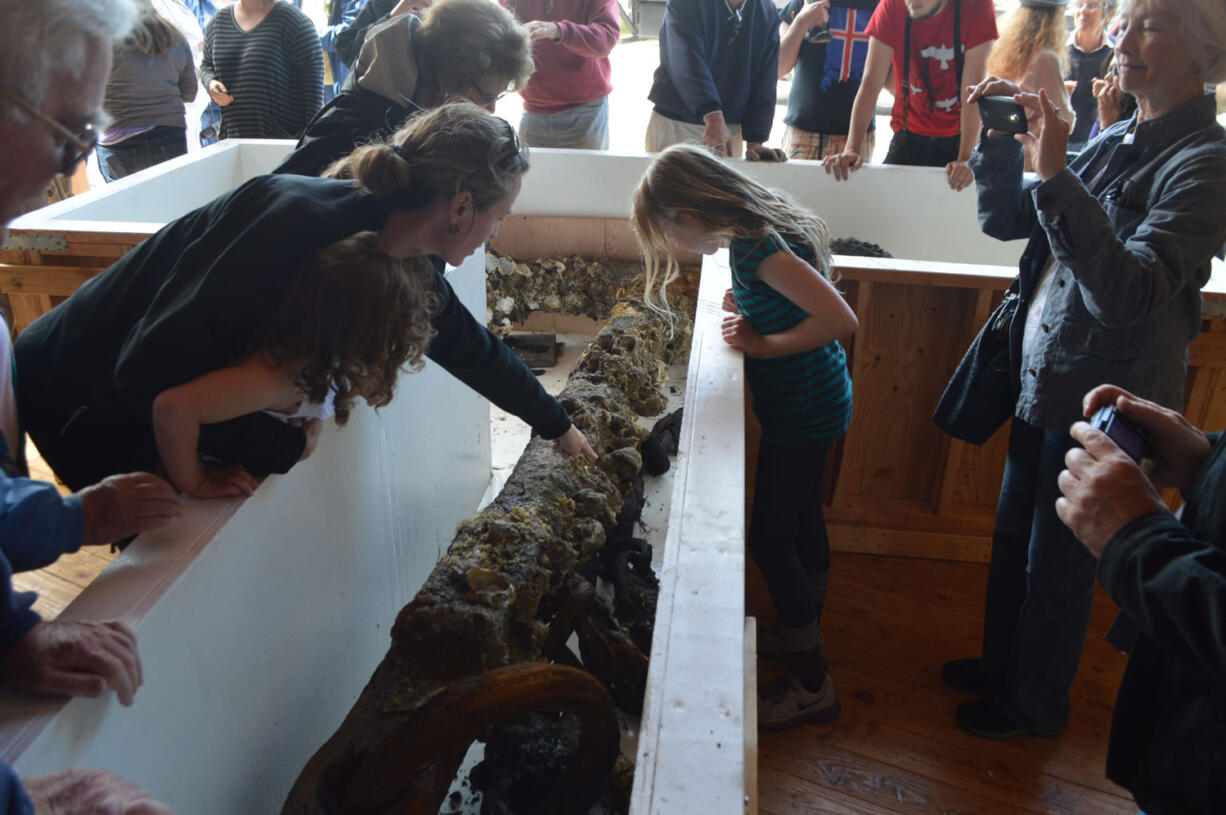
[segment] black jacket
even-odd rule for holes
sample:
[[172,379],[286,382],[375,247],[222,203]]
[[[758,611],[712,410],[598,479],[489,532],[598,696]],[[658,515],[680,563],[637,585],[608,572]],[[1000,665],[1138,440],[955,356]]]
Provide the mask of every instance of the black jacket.
[[[161,391],[239,361],[251,353],[264,325],[277,309],[299,269],[321,249],[356,232],[382,229],[388,214],[385,206],[347,181],[272,175],[259,177],[161,229],[24,331],[16,343],[18,405],[27,428],[52,468],[74,491],[113,473],[153,469],[158,461],[151,416],[152,401]],[[568,430],[571,419],[518,358],[465,309],[442,274],[443,262],[435,258],[434,288],[440,304],[428,357],[495,404],[527,421],[539,434],[552,439]],[[306,440],[301,430],[260,412],[203,429],[200,450],[245,467],[255,476],[288,470],[299,458]]]
[[320,110],[307,126],[295,149],[273,172],[279,174],[318,176],[333,162],[349,154],[357,145],[392,134],[416,108],[411,101],[408,106],[398,105],[378,94],[355,86],[342,91]]
[[1166,512],[1139,517],[1119,531],[1107,546],[1099,563],[1099,579],[1139,631],[1120,688],[1113,718],[1107,765],[1107,777],[1131,791],[1139,807],[1150,815],[1220,813],[1226,808],[1226,437],[1218,433],[1211,455],[1178,520]]

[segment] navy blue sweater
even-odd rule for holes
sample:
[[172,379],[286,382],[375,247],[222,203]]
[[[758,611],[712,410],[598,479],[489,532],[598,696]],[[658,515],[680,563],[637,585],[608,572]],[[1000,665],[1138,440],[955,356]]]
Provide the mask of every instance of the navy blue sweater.
[[771,0],[744,0],[739,24],[723,0],[668,0],[659,36],[660,60],[649,96],[657,112],[670,119],[701,125],[705,114],[722,110],[727,124],[740,124],[745,141],[759,144],[768,140],[775,115],[780,19]]

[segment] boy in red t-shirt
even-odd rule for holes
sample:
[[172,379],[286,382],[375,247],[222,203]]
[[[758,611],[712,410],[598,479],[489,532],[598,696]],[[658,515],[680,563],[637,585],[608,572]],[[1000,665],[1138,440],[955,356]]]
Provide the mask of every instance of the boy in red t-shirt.
[[863,140],[892,62],[894,71],[894,102],[891,125],[895,133],[884,163],[945,167],[951,188],[961,190],[974,180],[967,163],[978,136],[980,122],[977,107],[964,104],[966,89],[984,79],[989,52],[997,34],[993,0],[881,0],[866,30],[870,37],[864,76],[853,106],[848,143],[843,152],[825,159],[826,170],[841,180],[863,165]]

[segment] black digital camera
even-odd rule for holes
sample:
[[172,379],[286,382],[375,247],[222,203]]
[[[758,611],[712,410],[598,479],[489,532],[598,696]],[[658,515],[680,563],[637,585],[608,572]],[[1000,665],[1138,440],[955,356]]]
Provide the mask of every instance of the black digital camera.
[[1113,405],[1105,405],[1097,410],[1090,421],[1091,426],[1102,431],[1136,462],[1140,462],[1144,456],[1145,448],[1145,433],[1134,424],[1122,417]]

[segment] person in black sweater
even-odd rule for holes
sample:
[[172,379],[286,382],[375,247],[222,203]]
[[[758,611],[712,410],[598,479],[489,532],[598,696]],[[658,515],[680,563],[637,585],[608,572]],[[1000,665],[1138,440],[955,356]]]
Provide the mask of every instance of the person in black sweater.
[[[26,330],[16,341],[18,401],[30,434],[57,475],[74,490],[112,473],[161,469],[151,407],[160,393],[218,370],[243,364],[271,342],[264,330],[285,301],[298,276],[327,248],[362,232],[377,232],[380,257],[430,256],[433,339],[425,355],[472,388],[522,419],[568,454],[596,455],[564,410],[514,354],[469,313],[443,276],[444,260],[456,265],[492,236],[516,198],[528,162],[510,125],[470,104],[458,102],[416,118],[389,141],[359,148],[338,171],[344,178],[262,176],[167,225]],[[258,477],[290,469],[309,447],[304,429],[259,411],[200,427],[198,452]],[[323,394],[318,389],[306,395],[317,402]],[[201,485],[178,483],[180,490]],[[204,489],[216,490],[217,478]]]
[[[1137,465],[1105,434],[1080,421],[1070,432],[1082,445],[1067,453],[1056,509],[1061,518],[1098,560],[1097,577],[1122,610],[1111,633],[1127,632],[1129,643],[1109,634],[1109,639],[1130,651],[1115,706],[1107,758],[1107,776],[1131,792],[1138,806],[1151,815],[1221,812],[1226,796],[1226,509],[1226,433],[1203,434],[1178,413],[1108,384],[1093,389],[1084,399],[1085,416],[1109,404],[1146,434],[1145,469]],[[1156,489],[1177,486],[1185,501],[1181,517],[1172,514]]]
[[453,99],[466,99],[489,110],[503,93],[525,87],[534,69],[529,35],[510,12],[490,0],[440,0],[420,18],[407,13],[396,14],[370,28],[346,88],[325,106],[307,126],[294,151],[273,172],[320,176],[333,162],[349,154],[357,146],[393,133],[414,111],[428,110]]

